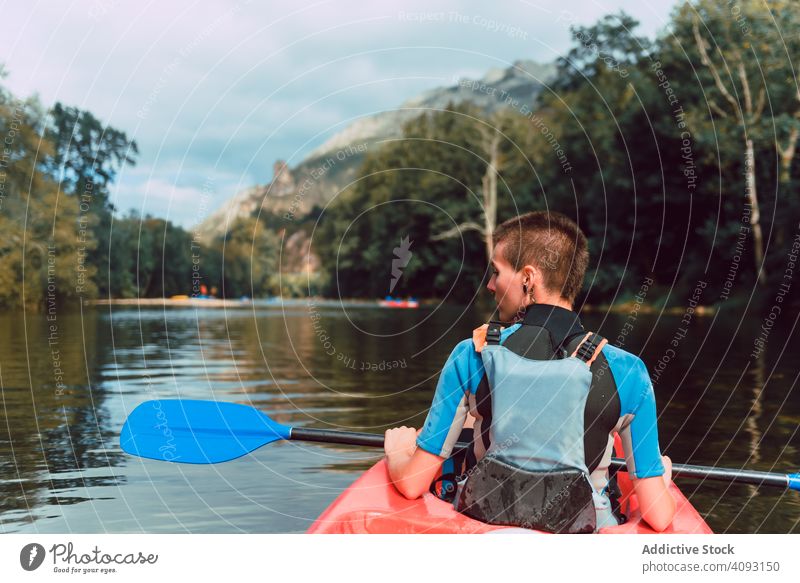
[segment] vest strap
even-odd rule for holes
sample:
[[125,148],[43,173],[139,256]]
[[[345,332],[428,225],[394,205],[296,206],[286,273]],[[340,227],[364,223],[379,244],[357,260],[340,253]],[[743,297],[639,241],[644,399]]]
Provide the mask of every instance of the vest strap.
[[588,332],[583,338],[571,355],[578,358],[586,363],[590,367],[601,351],[603,347],[607,344],[607,340],[601,336],[592,332]]
[[485,345],[497,345],[500,343],[501,331],[504,327],[502,322],[492,320],[492,321],[473,330],[473,342],[476,352],[481,352]]

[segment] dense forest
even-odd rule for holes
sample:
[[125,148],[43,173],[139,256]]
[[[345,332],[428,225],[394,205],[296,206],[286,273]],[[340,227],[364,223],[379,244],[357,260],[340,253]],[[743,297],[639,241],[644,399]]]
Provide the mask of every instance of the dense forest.
[[701,288],[703,305],[749,298],[798,297],[799,284],[791,285],[800,243],[800,207],[796,147],[800,130],[800,93],[793,60],[800,52],[800,5],[787,1],[728,2],[704,0],[676,8],[667,31],[653,41],[636,34],[637,22],[624,14],[607,16],[592,27],[572,27],[573,47],[557,64],[557,73],[533,111],[509,99],[509,107],[488,119],[467,105],[425,114],[405,128],[406,139],[393,142],[366,157],[361,178],[331,208],[323,223],[322,265],[337,265],[338,284],[331,294],[376,296],[385,291],[392,248],[404,237],[410,237],[413,256],[403,274],[403,292],[468,300],[487,275],[487,241],[498,222],[530,209],[554,209],[575,218],[589,237],[592,266],[583,290],[591,303],[627,301],[638,293],[644,281],[654,280],[647,302],[678,304]]
[[214,292],[231,298],[271,292],[279,242],[277,236],[255,217],[236,220],[226,235],[207,241],[165,219],[140,215],[133,210],[121,216],[109,201],[110,188],[122,166],[136,164],[138,146],[122,132],[102,123],[92,113],[58,103],[46,113],[36,99],[19,100],[0,85],[0,131],[4,137],[0,161],[0,230],[5,236],[0,251],[0,307],[43,310],[75,300],[97,298],[169,297],[175,295],[208,295]]
[[[592,262],[581,301],[608,303],[626,301],[638,294],[645,280],[655,282],[647,302],[677,305],[702,288],[701,303],[799,298],[800,283],[793,282],[800,242],[800,207],[796,148],[800,132],[800,91],[793,61],[800,52],[800,6],[790,0],[701,0],[676,7],[666,30],[653,40],[638,35],[636,21],[623,13],[608,16],[589,27],[573,26],[571,51],[557,61],[557,72],[532,108],[504,95],[508,106],[490,116],[466,102],[423,114],[403,127],[403,137],[369,149],[356,178],[329,206],[297,221],[262,213],[237,221],[226,234],[206,241],[164,219],[117,211],[109,201],[109,191],[121,168],[137,162],[137,143],[87,112],[58,103],[47,112],[36,99],[20,100],[0,85],[0,232],[0,307],[40,309],[80,297],[163,297],[197,294],[200,285],[222,297],[317,293],[338,297],[383,297],[391,288],[395,294],[469,301],[486,280],[492,230],[503,220],[532,209],[554,209],[575,218],[589,237]],[[296,230],[308,232],[322,267],[310,288],[305,274],[279,274],[282,240]],[[398,246],[406,246],[401,280],[392,281]]]

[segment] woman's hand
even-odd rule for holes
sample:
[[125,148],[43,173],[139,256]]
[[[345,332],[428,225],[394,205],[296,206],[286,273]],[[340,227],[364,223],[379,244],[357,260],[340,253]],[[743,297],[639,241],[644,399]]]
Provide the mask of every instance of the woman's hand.
[[384,449],[387,457],[388,463],[393,464],[399,462],[401,463],[411,457],[416,449],[416,438],[419,432],[413,428],[402,426],[401,427],[390,429],[385,432],[385,436]]
[[403,426],[385,431],[384,449],[386,454],[386,463],[389,476],[392,482],[400,493],[407,499],[415,499],[423,495],[428,489],[431,482],[440,471],[444,459],[417,447],[416,438],[422,430]]

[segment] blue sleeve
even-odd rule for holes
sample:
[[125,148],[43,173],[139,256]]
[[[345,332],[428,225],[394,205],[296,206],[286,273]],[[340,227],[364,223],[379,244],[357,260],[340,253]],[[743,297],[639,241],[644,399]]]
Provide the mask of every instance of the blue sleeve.
[[[422,430],[417,439],[417,446],[430,453],[445,458],[449,457],[460,434],[469,409],[469,395],[475,393],[484,373],[483,360],[475,349],[471,338],[462,341],[454,348],[441,372],[431,407]],[[511,334],[519,328],[521,324],[515,324],[502,330],[500,340],[501,344]]]
[[614,346],[607,345],[603,351],[609,363],[617,388],[620,399],[622,416],[630,415],[632,419],[620,432],[630,475],[635,478],[641,479],[663,475],[664,471],[658,439],[656,405],[653,387],[646,366],[640,358]]
[[461,431],[468,411],[468,396],[470,392],[474,393],[483,375],[483,364],[479,354],[475,351],[471,339],[466,339],[456,345],[446,362],[440,375],[431,407],[421,433],[417,439],[417,446],[430,453],[445,458],[449,457]]

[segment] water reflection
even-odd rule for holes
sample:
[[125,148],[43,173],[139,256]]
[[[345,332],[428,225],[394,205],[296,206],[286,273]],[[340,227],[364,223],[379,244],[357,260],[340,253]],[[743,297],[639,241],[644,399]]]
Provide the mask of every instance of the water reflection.
[[[117,439],[125,417],[140,401],[160,397],[216,399],[250,404],[266,411],[281,423],[377,432],[398,424],[420,425],[429,406],[439,370],[453,346],[489,315],[485,308],[394,310],[320,303],[315,306],[252,307],[236,310],[98,308],[58,315],[56,343],[46,317],[18,314],[0,314],[0,382],[3,406],[0,433],[0,531],[79,532],[302,532],[342,489],[381,455],[374,450],[298,443],[273,444],[237,461],[212,466],[191,466],[155,462],[123,455]],[[800,406],[794,390],[798,369],[785,349],[794,330],[774,328],[767,351],[749,363],[755,323],[721,315],[696,319],[656,381],[662,448],[678,462],[796,472]],[[800,506],[798,494],[685,480],[678,483],[716,530],[731,532],[797,532]],[[652,370],[662,358],[680,326],[679,318],[642,314],[624,337],[625,347],[640,354]],[[583,322],[614,341],[625,327],[627,314],[590,313]]]

